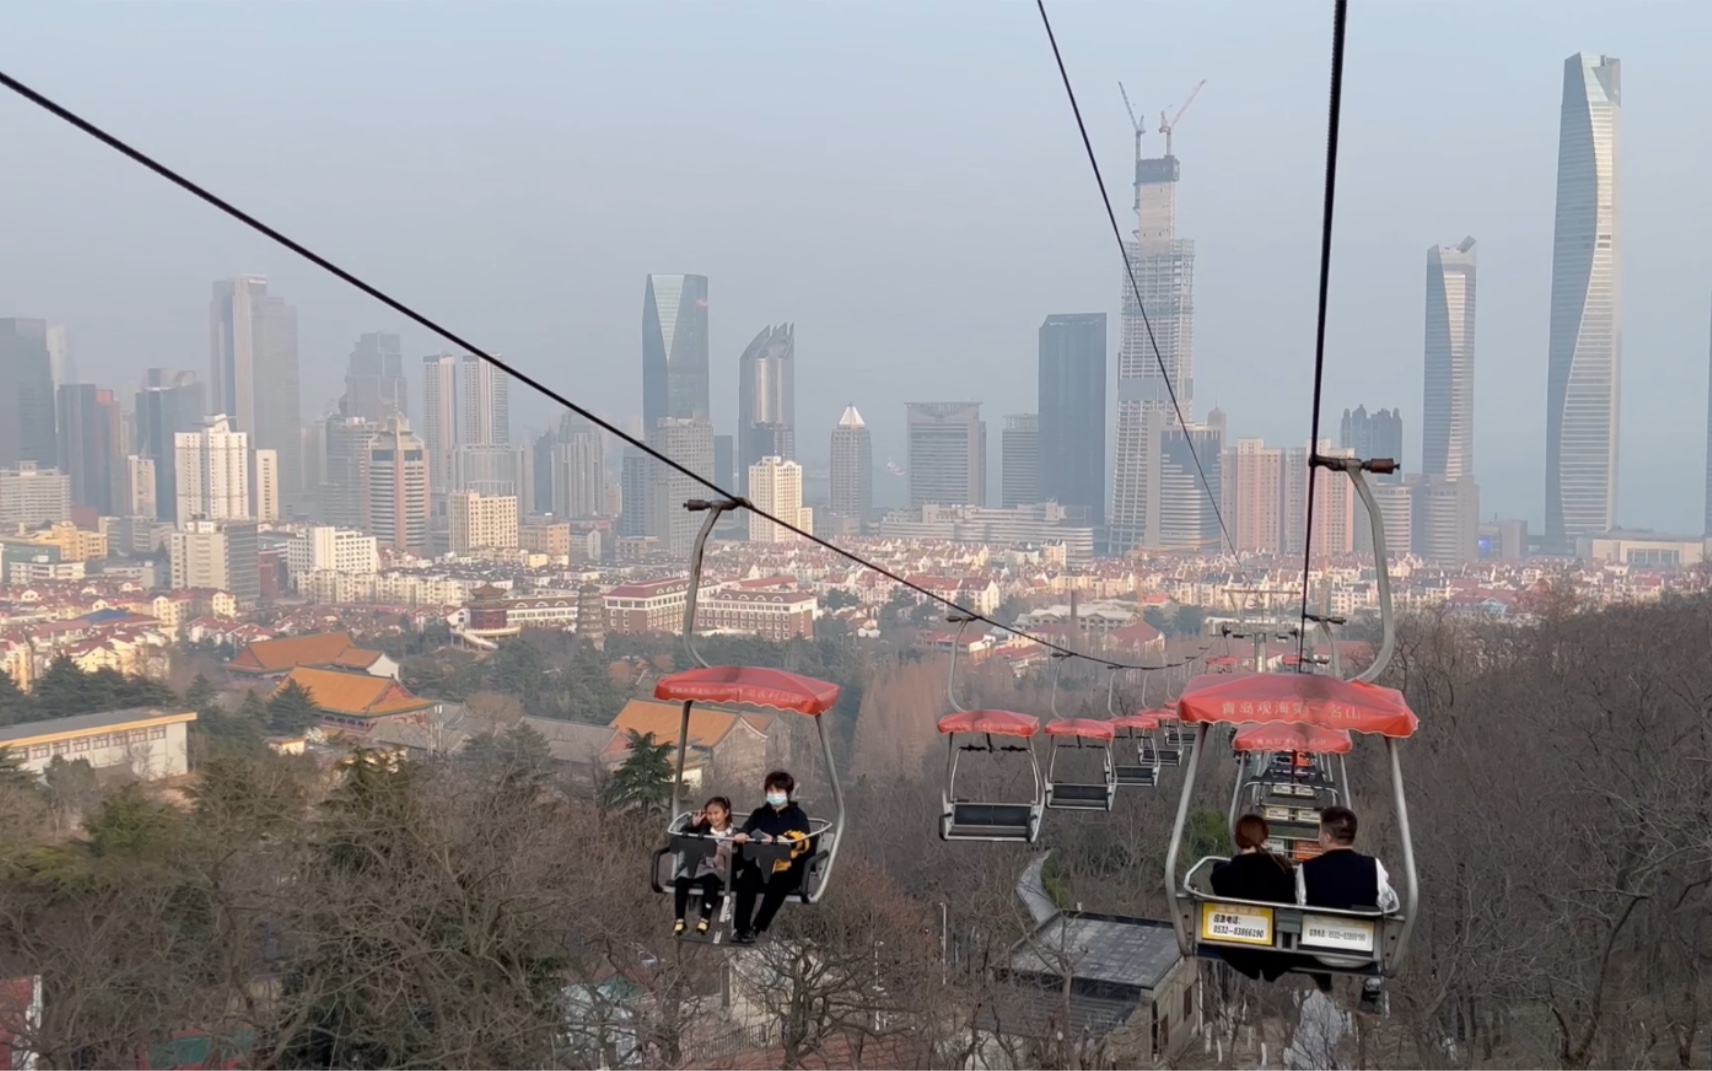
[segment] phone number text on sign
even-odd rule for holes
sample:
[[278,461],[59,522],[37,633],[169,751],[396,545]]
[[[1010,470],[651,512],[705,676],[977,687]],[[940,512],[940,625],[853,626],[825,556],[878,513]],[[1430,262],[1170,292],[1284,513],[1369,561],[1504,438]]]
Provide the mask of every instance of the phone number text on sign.
[[1202,935],[1204,939],[1271,946],[1273,942],[1273,916],[1269,910],[1222,904],[1204,904],[1202,920]]
[[1355,951],[1370,952],[1374,949],[1374,930],[1371,922],[1323,916],[1308,915],[1303,917],[1301,945],[1308,946],[1343,949]]

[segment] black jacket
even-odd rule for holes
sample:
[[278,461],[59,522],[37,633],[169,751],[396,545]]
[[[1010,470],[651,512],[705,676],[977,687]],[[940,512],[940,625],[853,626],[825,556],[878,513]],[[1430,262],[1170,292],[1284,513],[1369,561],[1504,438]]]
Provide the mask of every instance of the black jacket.
[[1294,904],[1296,900],[1294,868],[1281,857],[1264,852],[1242,854],[1214,867],[1210,879],[1215,893],[1222,896],[1273,903]]
[[1377,864],[1375,858],[1351,850],[1341,849],[1326,852],[1302,863],[1306,905],[1344,910],[1361,909],[1370,910],[1377,909],[1379,900]]
[[754,809],[739,831],[752,835],[761,834],[777,837],[794,832],[806,837],[811,831],[808,815],[795,803],[791,802],[780,810],[766,805]]

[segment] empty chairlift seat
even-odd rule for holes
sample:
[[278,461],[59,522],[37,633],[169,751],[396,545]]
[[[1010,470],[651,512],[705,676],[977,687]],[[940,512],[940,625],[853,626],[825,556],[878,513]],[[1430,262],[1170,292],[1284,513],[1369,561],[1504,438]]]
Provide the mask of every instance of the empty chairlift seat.
[[[1038,717],[998,709],[959,711],[939,719],[937,729],[948,741],[948,760],[940,826],[940,837],[947,841],[969,841],[1033,843],[1038,837],[1045,804],[1045,787],[1031,739],[1041,731]],[[1032,774],[1033,794],[1027,800],[972,799],[957,792],[957,776],[963,753],[982,754],[995,766],[1006,754],[1025,755]]]
[[1144,711],[1114,718],[1109,723],[1114,730],[1115,774],[1119,786],[1138,787],[1155,787],[1159,782],[1161,764],[1155,735],[1159,726],[1158,716],[1151,712]]
[[[1049,722],[1043,731],[1053,744],[1046,782],[1046,801],[1049,808],[1057,809],[1110,811],[1115,801],[1117,782],[1111,750],[1115,732],[1110,721],[1084,718],[1072,718]],[[1098,762],[1099,777],[1092,777],[1090,768]]]

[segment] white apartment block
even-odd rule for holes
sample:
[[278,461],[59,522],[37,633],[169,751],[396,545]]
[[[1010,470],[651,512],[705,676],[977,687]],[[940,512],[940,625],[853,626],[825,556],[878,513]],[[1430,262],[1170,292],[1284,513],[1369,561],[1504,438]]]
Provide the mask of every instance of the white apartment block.
[[214,521],[187,521],[169,536],[171,584],[173,590],[192,588],[230,590],[232,580],[228,574],[229,555],[226,535]]
[[210,418],[204,431],[175,433],[177,514],[179,520],[251,520],[249,481],[249,437],[247,433],[231,431],[228,417],[221,415]]
[[375,574],[379,568],[378,544],[376,539],[360,531],[341,529],[331,526],[315,526],[302,531],[287,544],[287,567],[294,581],[307,573],[326,572],[345,574]]
[[280,512],[278,452],[272,449],[259,449],[254,452],[255,519],[264,522],[275,522],[279,520]]
[[10,528],[19,525],[32,527],[69,520],[71,507],[71,478],[51,468],[37,468],[34,462],[20,462],[15,469],[0,470],[0,524]]
[[479,549],[517,549],[519,545],[519,499],[515,496],[484,496],[472,492],[463,491],[450,494],[447,501],[449,550],[455,555],[463,555]]
[[[802,468],[798,463],[770,455],[749,467],[749,499],[756,508],[807,531],[813,531],[812,511],[802,506]],[[749,519],[749,541],[770,543],[789,542],[799,538],[793,531],[751,512]]]

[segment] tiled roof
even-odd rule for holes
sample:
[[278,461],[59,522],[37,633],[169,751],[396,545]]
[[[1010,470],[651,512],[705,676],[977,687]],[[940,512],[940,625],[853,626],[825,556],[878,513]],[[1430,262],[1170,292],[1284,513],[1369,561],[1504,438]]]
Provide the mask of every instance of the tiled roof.
[[303,665],[327,664],[334,661],[344,652],[354,646],[352,638],[347,632],[332,632],[261,641],[250,644],[228,664],[228,668],[236,672],[255,673],[275,673]]
[[319,708],[328,713],[357,717],[378,717],[424,709],[433,705],[432,701],[415,697],[401,684],[389,678],[372,676],[367,674],[298,666],[280,683],[280,690],[294,681],[310,692]]
[[[636,699],[628,702],[610,726],[621,734],[615,744],[624,748],[628,732],[632,730],[642,734],[652,733],[657,742],[677,739],[683,710],[679,704]],[[752,728],[764,732],[766,725],[757,725],[751,716],[696,704],[692,709],[689,730],[689,745],[710,750],[724,740],[738,721],[743,720]]]

